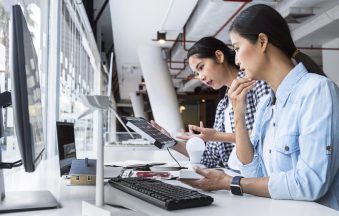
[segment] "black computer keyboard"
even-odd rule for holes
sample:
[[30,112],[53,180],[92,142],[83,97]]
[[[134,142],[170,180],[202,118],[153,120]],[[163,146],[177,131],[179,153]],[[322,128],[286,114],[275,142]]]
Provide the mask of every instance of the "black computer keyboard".
[[210,205],[213,201],[213,198],[207,195],[198,192],[194,190],[189,189],[179,186],[172,185],[158,180],[142,178],[143,177],[134,177],[124,178],[119,177],[113,178],[108,183],[113,187],[128,193],[134,196],[144,200],[165,209],[170,210],[182,209],[187,208]]

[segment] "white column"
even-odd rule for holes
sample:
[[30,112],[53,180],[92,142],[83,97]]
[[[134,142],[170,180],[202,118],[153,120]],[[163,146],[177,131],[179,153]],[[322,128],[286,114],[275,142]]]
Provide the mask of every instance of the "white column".
[[[339,51],[337,50],[323,50],[322,53],[323,69],[327,76],[333,80],[339,87]],[[323,44],[323,48],[339,48],[339,38],[338,38]]]
[[166,64],[162,57],[160,48],[155,46],[143,46],[138,48],[138,54],[141,67],[145,81],[146,87],[152,110],[154,120],[172,134],[178,133],[183,126],[182,118],[179,112],[179,107],[177,98],[173,84],[170,75],[170,73]]
[[135,117],[142,117],[148,120],[147,115],[144,110],[144,101],[142,96],[137,94],[136,92],[130,92],[130,97],[134,114]]
[[47,92],[47,126],[47,137],[45,138],[47,141],[47,158],[54,156],[57,152],[56,137],[56,126],[55,122],[59,117],[59,100],[60,70],[60,35],[59,37],[60,29],[61,1],[50,1],[50,16],[54,19],[50,19],[49,40],[49,48],[48,65],[47,84],[46,88]]

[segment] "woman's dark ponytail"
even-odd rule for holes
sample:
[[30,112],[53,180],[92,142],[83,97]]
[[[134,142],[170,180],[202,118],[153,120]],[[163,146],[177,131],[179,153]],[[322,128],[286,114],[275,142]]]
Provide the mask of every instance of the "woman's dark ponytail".
[[303,64],[309,72],[314,73],[321,75],[326,76],[326,75],[320,67],[307,55],[302,52],[298,51],[294,57],[293,59],[298,63],[300,62],[303,63]]
[[259,33],[265,33],[268,37],[269,42],[273,45],[281,50],[287,57],[292,58],[298,63],[301,62],[306,68],[309,72],[314,73],[321,75],[326,76],[322,69],[307,55],[299,51],[296,47],[292,39],[290,31],[288,25],[281,15],[275,10],[269,6],[262,4],[257,4],[247,8],[238,15],[235,19],[231,26],[229,31],[237,33],[248,40],[253,43],[257,42]]

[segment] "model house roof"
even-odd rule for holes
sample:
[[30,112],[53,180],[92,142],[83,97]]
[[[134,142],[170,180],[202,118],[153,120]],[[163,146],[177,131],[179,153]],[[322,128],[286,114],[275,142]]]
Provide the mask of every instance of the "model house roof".
[[88,159],[86,164],[86,159],[77,159],[72,161],[70,172],[70,175],[86,175],[95,176],[96,174],[96,160],[92,159]]

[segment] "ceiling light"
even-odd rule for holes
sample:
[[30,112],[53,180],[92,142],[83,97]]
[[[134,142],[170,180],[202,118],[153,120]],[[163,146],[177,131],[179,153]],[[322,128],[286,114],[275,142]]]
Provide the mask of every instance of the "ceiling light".
[[180,104],[179,111],[181,113],[185,110],[186,110],[185,106],[181,105]]
[[161,32],[157,31],[157,40],[158,42],[163,44],[164,43],[166,42],[166,32]]

